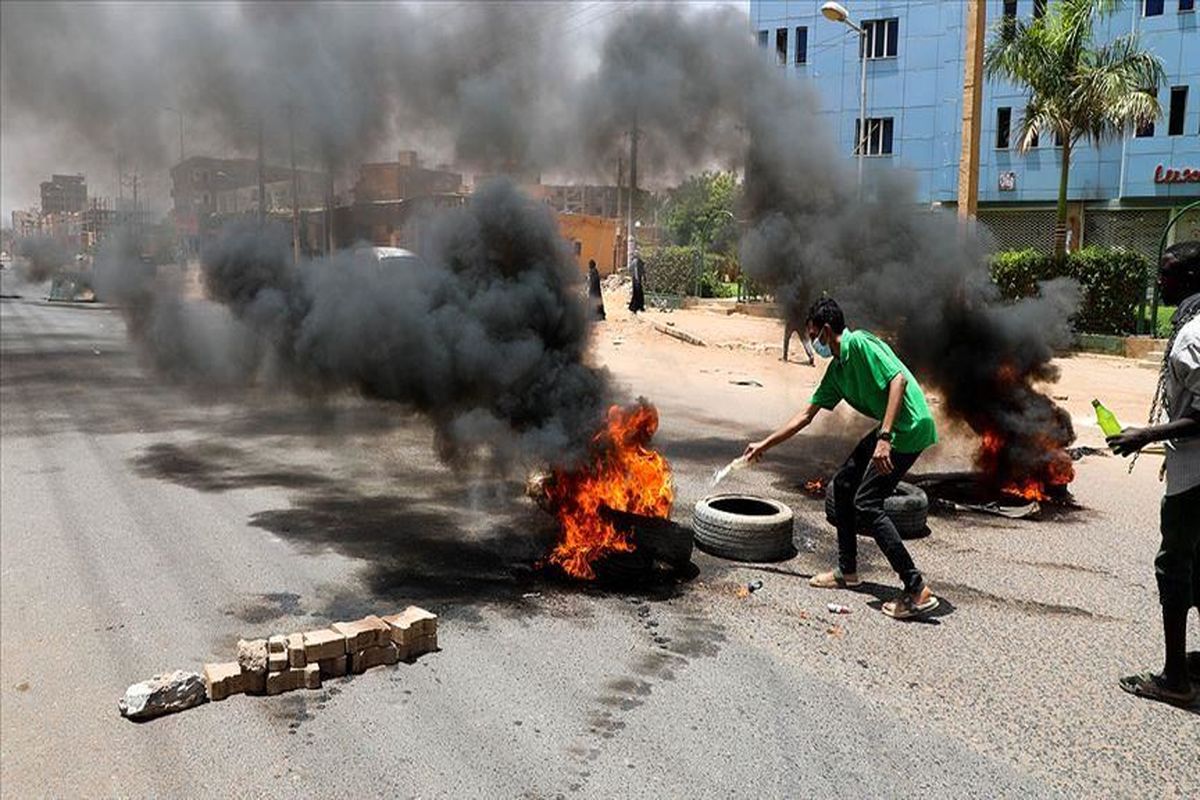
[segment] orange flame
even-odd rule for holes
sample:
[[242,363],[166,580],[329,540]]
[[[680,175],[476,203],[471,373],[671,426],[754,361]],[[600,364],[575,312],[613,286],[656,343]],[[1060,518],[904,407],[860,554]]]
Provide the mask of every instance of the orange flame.
[[664,457],[649,445],[658,425],[658,414],[653,406],[643,402],[625,409],[614,405],[609,410],[605,424],[593,437],[589,453],[590,463],[573,471],[557,471],[547,489],[549,501],[560,523],[560,540],[548,558],[575,578],[590,579],[595,577],[592,565],[598,559],[612,552],[632,552],[636,547],[629,537],[600,515],[600,507],[652,517],[669,517],[674,497],[670,465]]
[[805,492],[814,497],[824,497],[826,492],[826,480],[819,478],[804,482],[804,488]]

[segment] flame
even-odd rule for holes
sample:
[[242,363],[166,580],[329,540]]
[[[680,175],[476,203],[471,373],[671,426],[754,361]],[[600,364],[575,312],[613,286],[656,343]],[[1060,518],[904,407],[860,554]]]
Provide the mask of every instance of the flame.
[[[1009,478],[999,487],[1002,493],[1030,501],[1051,501],[1050,487],[1064,487],[1074,479],[1074,469],[1070,458],[1061,445],[1048,436],[1032,435],[1021,443],[1023,447],[1032,448],[1036,456],[1027,464],[1027,474]],[[976,460],[985,475],[994,478],[1013,468],[1012,462],[1004,463],[1010,443],[1001,432],[993,430],[983,430]]]
[[826,479],[818,478],[804,482],[804,489],[810,496],[819,497],[824,497],[826,493]]
[[572,471],[557,471],[547,487],[548,501],[560,524],[560,539],[548,559],[576,578],[591,579],[595,577],[592,565],[598,559],[612,552],[633,552],[635,545],[628,535],[600,516],[600,507],[652,517],[669,517],[674,497],[670,465],[664,457],[649,445],[658,425],[658,411],[649,403],[641,402],[627,408],[612,406],[602,427],[594,436],[589,449],[589,463]]

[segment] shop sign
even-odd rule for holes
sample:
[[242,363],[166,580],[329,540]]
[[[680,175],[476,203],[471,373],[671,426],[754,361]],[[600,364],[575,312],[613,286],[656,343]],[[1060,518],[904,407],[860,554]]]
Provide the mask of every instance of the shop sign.
[[1155,168],[1154,179],[1155,184],[1200,183],[1200,169],[1194,168],[1170,168],[1160,164]]

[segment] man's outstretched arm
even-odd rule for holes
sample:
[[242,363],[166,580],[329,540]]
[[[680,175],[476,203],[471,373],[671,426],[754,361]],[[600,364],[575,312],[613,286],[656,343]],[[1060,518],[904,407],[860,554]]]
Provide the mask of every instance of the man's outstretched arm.
[[789,439],[808,426],[823,407],[810,403],[807,407],[796,414],[781,427],[761,441],[749,443],[742,457],[755,462],[769,449]]

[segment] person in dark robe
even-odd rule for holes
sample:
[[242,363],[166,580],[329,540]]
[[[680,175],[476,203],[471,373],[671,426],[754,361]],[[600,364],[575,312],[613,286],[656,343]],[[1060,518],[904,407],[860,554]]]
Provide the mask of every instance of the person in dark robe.
[[645,278],[645,264],[639,255],[635,255],[630,265],[632,281],[631,299],[629,305],[629,310],[634,313],[645,311],[644,289],[643,285]]
[[606,320],[606,315],[602,296],[600,275],[596,266],[594,259],[590,259],[588,265],[588,295],[592,302],[595,320]]

